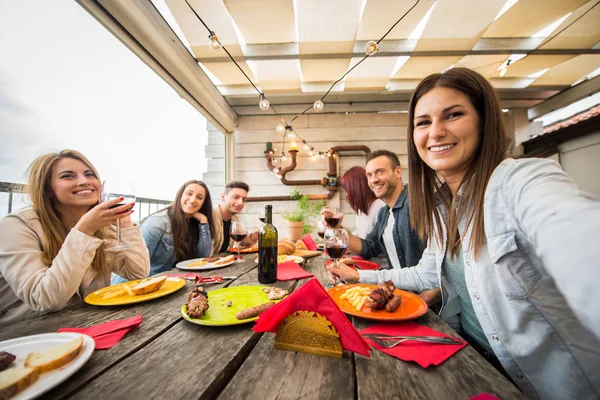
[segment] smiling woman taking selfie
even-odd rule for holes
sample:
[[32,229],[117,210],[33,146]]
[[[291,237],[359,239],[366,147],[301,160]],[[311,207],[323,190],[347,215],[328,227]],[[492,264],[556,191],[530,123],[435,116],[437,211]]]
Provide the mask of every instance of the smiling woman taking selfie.
[[429,244],[417,266],[400,270],[378,271],[328,270],[348,280],[373,283],[391,279],[398,288],[420,291],[441,285],[443,304],[440,316],[450,323],[494,365],[508,376],[530,398],[557,399],[594,399],[600,397],[600,297],[597,287],[600,271],[595,245],[599,242],[600,203],[577,187],[555,161],[540,159],[513,159],[506,156],[507,138],[502,113],[494,89],[480,74],[465,68],[454,68],[442,73],[428,76],[417,87],[409,104],[408,153],[409,157],[411,224]]
[[[23,209],[0,220],[0,325],[4,326],[38,315],[42,312],[62,310],[70,301],[79,301],[91,292],[109,285],[112,271],[133,279],[148,277],[149,267],[148,253],[143,241],[139,227],[135,226],[130,219],[132,204],[126,204],[111,209],[120,199],[99,203],[101,186],[97,171],[81,153],[73,150],[65,150],[41,156],[30,165],[27,189],[32,206]],[[113,227],[118,217],[121,221],[122,241],[132,247],[121,251],[109,252],[104,249],[116,245],[116,235]]]
[[[150,255],[151,270],[150,275],[154,275],[171,269],[178,262],[191,259],[211,256],[211,232],[214,231],[211,196],[204,181],[190,180],[180,187],[172,204],[166,208],[150,215],[142,221],[141,226],[142,234]],[[112,283],[120,283],[126,281],[121,277],[117,276],[113,278]]]

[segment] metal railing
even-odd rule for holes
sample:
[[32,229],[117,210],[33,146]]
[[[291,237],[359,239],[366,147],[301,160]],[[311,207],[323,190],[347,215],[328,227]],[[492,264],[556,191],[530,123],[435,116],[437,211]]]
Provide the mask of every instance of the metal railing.
[[[166,200],[140,197],[136,197],[136,211],[137,215],[134,214],[134,219],[137,217],[138,224],[142,219],[156,211],[169,205],[172,201]],[[15,199],[15,195],[25,196],[25,185],[8,182],[0,182],[0,194],[5,193],[7,194],[7,206],[4,210],[0,210],[0,217],[13,212]]]

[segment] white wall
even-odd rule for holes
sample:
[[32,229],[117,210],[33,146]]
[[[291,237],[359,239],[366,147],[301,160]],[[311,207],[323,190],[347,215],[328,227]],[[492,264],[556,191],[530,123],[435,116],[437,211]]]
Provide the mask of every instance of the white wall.
[[578,185],[583,189],[594,194],[600,198],[600,130],[599,132],[569,141],[559,145],[559,152],[560,162],[564,170],[569,173]]
[[[327,151],[330,147],[344,145],[367,145],[372,151],[383,149],[394,151],[398,155],[403,166],[407,165],[406,135],[407,113],[361,113],[359,114],[323,114],[303,116],[297,119],[293,125],[294,130],[318,151]],[[296,187],[286,186],[267,168],[264,153],[267,141],[272,142],[274,147],[281,151],[281,135],[274,130],[280,120],[270,116],[241,116],[238,121],[238,128],[233,132],[234,138],[235,166],[234,179],[243,181],[249,184],[251,188],[249,196],[275,196],[288,195]],[[217,204],[225,182],[224,164],[224,135],[209,125],[209,143],[205,150],[208,161],[208,173],[204,174],[205,181],[211,188],[212,201]],[[326,176],[328,167],[328,159],[312,160],[304,150],[298,153],[296,170],[287,174],[286,179],[294,180],[319,179]],[[272,202],[274,209],[274,222],[280,233],[280,237],[287,237],[286,224],[281,214],[294,208],[293,202]],[[337,194],[330,200],[330,205],[339,205],[345,214],[344,226],[354,228],[354,213],[348,205],[340,187]],[[357,165],[365,166],[365,156],[358,153],[347,155],[343,153],[338,163],[338,177],[351,167]],[[250,227],[258,228],[259,222],[256,214],[258,209],[268,203],[260,203],[248,202],[242,217]],[[327,190],[322,185],[297,186],[303,194],[326,194]],[[404,183],[408,183],[407,170],[403,170]]]

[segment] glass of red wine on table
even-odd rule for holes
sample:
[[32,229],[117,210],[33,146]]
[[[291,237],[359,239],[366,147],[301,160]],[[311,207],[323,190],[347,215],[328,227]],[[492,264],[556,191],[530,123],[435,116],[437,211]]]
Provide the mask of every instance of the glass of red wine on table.
[[266,223],[265,222],[265,211],[264,207],[262,207],[258,209],[258,217],[262,224]]
[[338,228],[338,224],[340,223],[341,215],[340,210],[338,206],[327,206],[323,208],[322,213],[324,217],[326,223],[329,228]]
[[237,250],[237,257],[236,262],[239,263],[243,261],[240,256],[240,251],[241,243],[246,237],[248,233],[246,225],[240,221],[232,221],[230,227],[230,236],[236,244]]
[[[327,229],[324,234],[325,247],[329,256],[333,261],[334,265],[337,268],[339,260],[344,254],[348,246],[348,234],[346,230],[342,228],[335,229]],[[338,279],[336,275],[335,277],[336,282],[335,285],[330,283],[326,284],[326,287],[331,287],[342,284]]]
[[[124,198],[121,202],[110,207],[111,209],[131,203],[135,203],[136,199],[131,183],[126,181],[119,182],[117,181],[112,181],[108,182],[104,181],[102,186],[101,201],[105,202],[119,198]],[[106,249],[108,251],[118,251],[134,247],[131,245],[123,244],[121,240],[121,232],[120,219],[117,219],[116,224],[117,245]],[[127,211],[131,209],[130,207]]]

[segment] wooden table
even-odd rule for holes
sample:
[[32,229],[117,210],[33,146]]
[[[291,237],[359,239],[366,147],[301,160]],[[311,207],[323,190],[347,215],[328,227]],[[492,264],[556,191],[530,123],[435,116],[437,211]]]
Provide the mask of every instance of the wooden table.
[[[522,399],[522,393],[492,367],[470,346],[465,347],[438,367],[424,369],[414,363],[404,362],[373,349],[369,358],[345,351],[342,359],[275,350],[273,334],[252,332],[250,324],[220,327],[198,326],[185,321],[179,311],[193,285],[190,281],[186,287],[170,295],[148,302],[118,307],[95,307],[83,303],[75,307],[0,329],[0,341],[33,334],[54,332],[61,327],[85,327],[113,319],[121,319],[143,314],[141,327],[128,333],[123,340],[111,349],[95,351],[88,363],[69,379],[47,394],[43,398],[120,399],[201,399],[208,398],[231,399],[371,399],[375,398],[398,399],[466,399],[485,391],[503,399]],[[202,271],[203,275],[236,275],[239,279],[205,287],[208,291],[228,286],[257,285],[256,255],[247,255],[244,262],[212,271]],[[416,322],[455,336],[455,331],[430,311]],[[326,274],[320,256],[307,260],[304,267],[322,282],[326,282]],[[292,290],[302,285],[306,280],[277,282],[276,286]],[[360,329],[372,324],[368,321],[354,317],[353,322]]]

